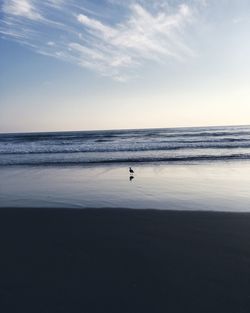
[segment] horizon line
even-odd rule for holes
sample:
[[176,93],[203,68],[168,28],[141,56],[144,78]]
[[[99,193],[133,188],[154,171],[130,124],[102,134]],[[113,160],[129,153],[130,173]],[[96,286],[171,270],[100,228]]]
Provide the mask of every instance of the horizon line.
[[250,124],[227,124],[225,125],[209,125],[203,126],[205,125],[195,126],[186,126],[166,127],[155,127],[135,128],[124,128],[118,129],[120,128],[108,129],[96,129],[76,130],[61,130],[49,131],[51,130],[45,131],[25,131],[17,132],[19,131],[7,132],[0,132],[0,135],[22,134],[34,134],[55,133],[61,133],[86,132],[90,132],[119,131],[125,131],[132,130],[130,131],[137,130],[153,130],[168,129],[172,129],[193,128],[203,128],[208,127],[206,128],[226,127],[243,127],[250,126]]

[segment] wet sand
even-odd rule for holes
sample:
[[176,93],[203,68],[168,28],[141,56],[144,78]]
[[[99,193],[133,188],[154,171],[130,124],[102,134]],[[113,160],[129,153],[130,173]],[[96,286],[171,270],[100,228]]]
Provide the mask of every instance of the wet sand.
[[1,209],[0,215],[0,312],[51,313],[63,312],[72,313],[145,313],[172,312],[209,313],[250,312],[250,213],[185,212],[169,211],[105,209],[76,210],[70,209]]

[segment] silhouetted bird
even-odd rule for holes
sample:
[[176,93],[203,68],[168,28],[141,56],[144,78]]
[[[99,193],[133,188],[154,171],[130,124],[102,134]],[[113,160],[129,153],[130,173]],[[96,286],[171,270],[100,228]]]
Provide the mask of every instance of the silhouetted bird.
[[129,169],[130,174],[134,174],[134,172],[132,168],[130,166]]

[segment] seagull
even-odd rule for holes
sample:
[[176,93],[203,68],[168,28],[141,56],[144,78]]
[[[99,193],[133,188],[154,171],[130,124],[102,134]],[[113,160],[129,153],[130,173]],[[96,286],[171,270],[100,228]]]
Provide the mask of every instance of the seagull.
[[129,169],[130,174],[134,174],[134,172],[132,168],[130,166]]

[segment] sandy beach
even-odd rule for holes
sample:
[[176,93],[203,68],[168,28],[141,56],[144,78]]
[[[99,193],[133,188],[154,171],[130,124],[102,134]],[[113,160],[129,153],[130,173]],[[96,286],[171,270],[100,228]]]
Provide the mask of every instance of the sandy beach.
[[169,211],[104,209],[77,210],[69,209],[1,209],[0,211],[0,311],[5,313],[24,312],[54,312],[90,313],[111,312],[117,313],[162,312],[200,312],[204,313],[219,312],[235,313],[250,312],[250,214],[246,213],[185,212]]

